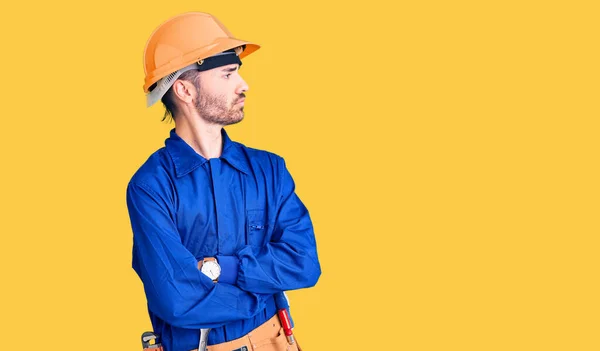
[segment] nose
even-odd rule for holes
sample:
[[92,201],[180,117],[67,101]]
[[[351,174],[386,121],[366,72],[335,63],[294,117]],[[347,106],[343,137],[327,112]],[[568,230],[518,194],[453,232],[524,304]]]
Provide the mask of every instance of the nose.
[[240,82],[237,88],[236,93],[239,95],[249,90],[249,88],[247,84],[244,79],[240,76]]

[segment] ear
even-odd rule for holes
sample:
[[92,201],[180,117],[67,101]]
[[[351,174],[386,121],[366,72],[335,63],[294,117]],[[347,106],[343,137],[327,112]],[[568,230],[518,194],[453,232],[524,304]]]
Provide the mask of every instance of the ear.
[[183,80],[178,79],[174,83],[172,87],[173,93],[175,97],[185,104],[192,103],[194,97],[198,95],[195,86],[190,82]]

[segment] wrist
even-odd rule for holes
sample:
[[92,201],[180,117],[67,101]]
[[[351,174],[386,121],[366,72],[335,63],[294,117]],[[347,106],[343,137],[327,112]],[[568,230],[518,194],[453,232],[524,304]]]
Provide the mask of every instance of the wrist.
[[221,275],[221,268],[219,264],[217,259],[213,257],[205,257],[204,259],[198,262],[198,269],[204,274],[216,283]]

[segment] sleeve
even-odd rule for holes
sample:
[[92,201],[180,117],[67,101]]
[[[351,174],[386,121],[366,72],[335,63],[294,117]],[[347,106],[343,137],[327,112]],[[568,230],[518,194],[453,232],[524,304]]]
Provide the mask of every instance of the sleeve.
[[239,261],[237,277],[237,285],[244,290],[256,293],[275,293],[283,291],[310,287],[315,285],[320,277],[321,271],[312,222],[307,209],[295,192],[295,183],[282,158],[279,164],[280,186],[278,207],[274,230],[271,242],[261,248],[257,248],[247,245],[236,254]]
[[133,255],[132,266],[142,281],[148,302],[149,309],[160,318],[174,326],[193,329],[218,327],[231,321],[250,318],[259,312],[264,308],[267,295],[245,291],[234,285],[223,283],[215,283],[198,269],[196,257],[183,246],[173,219],[174,215],[166,201],[147,185],[130,183],[127,188],[127,203],[133,234]]

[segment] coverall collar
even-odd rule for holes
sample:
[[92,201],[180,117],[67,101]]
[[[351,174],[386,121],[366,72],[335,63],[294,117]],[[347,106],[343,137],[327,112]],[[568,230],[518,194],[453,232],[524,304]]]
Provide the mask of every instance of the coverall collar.
[[[191,172],[209,160],[199,154],[179,136],[175,133],[175,127],[170,132],[170,137],[165,140],[165,146],[174,164],[176,176],[179,178]],[[221,132],[223,143],[222,153],[220,158],[225,160],[232,166],[239,171],[247,174],[251,173],[249,167],[248,162],[239,144],[231,140],[223,127]]]

